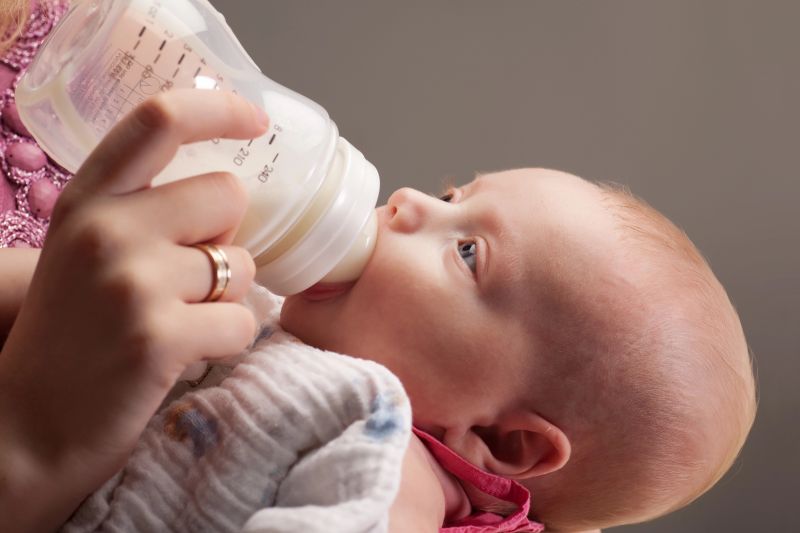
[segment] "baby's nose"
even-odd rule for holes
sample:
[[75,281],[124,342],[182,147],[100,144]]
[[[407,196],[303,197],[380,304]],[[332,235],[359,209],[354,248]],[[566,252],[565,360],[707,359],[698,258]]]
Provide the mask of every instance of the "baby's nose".
[[387,202],[387,206],[390,214],[389,225],[393,230],[406,233],[410,233],[419,230],[430,217],[430,212],[433,206],[429,205],[437,200],[419,191],[407,187],[396,190],[389,198]]

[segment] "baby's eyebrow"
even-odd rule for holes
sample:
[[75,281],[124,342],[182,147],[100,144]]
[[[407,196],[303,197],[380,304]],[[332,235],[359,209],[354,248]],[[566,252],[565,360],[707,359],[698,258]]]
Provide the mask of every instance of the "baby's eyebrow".
[[463,186],[462,189],[465,196],[470,196],[480,191],[484,184],[484,175],[480,173],[476,172],[473,180]]
[[[481,201],[481,205],[479,218],[482,229],[490,242],[490,250],[486,259],[486,272],[485,285],[491,298],[506,299],[510,298],[509,291],[520,284],[523,277],[523,266],[518,256],[514,255],[515,244],[519,237],[517,233],[504,216],[503,212],[498,206]],[[476,172],[476,178],[462,188],[463,192],[462,198],[466,199],[478,197],[489,182],[484,179],[484,175]]]
[[[442,178],[440,188],[438,194],[432,194],[430,195],[439,197],[448,193],[451,189],[458,188],[458,183],[460,180],[454,175],[448,174]],[[469,187],[483,178],[484,174],[476,170],[474,173],[473,179],[461,187],[460,188],[465,189]]]

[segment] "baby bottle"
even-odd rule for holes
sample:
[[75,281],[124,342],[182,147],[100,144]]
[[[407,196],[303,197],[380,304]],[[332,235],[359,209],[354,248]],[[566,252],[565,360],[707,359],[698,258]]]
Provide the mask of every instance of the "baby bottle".
[[126,112],[151,95],[176,87],[232,90],[265,109],[270,117],[270,128],[263,136],[245,141],[220,139],[182,146],[175,158],[153,181],[157,184],[212,171],[229,171],[243,179],[251,201],[234,242],[250,251],[257,266],[256,281],[278,295],[299,293],[321,280],[335,282],[356,280],[373,250],[377,226],[374,213],[379,185],[377,170],[356,148],[339,136],[337,127],[321,106],[265,77],[236,39],[222,16],[205,0],[87,0],[76,2],[55,28],[18,85],[16,96],[20,117],[42,148],[68,171],[75,172],[106,133]]

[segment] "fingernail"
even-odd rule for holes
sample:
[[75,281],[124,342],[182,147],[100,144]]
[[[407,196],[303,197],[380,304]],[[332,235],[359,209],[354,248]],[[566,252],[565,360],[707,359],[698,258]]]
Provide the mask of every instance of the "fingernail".
[[269,117],[265,111],[259,106],[251,102],[251,105],[255,111],[257,122],[265,128],[269,126]]

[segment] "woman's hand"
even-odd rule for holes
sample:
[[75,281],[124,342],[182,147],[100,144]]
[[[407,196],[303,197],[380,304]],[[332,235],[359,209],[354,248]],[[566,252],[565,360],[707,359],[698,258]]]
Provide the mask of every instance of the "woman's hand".
[[[243,350],[253,337],[256,325],[251,313],[237,302],[244,296],[254,274],[254,263],[245,250],[229,245],[246,207],[246,193],[234,175],[212,173],[151,188],[151,179],[170,161],[181,144],[220,137],[250,139],[266,132],[266,118],[240,97],[220,91],[175,90],[146,101],[121,121],[88,158],[59,199],[30,288],[0,357],[0,508],[5,528],[42,531],[59,526],[85,496],[121,467],[150,417],[186,366],[201,359],[227,356]],[[233,277],[221,302],[203,303],[212,285],[210,259],[192,244],[206,242],[218,243],[228,257]]]

